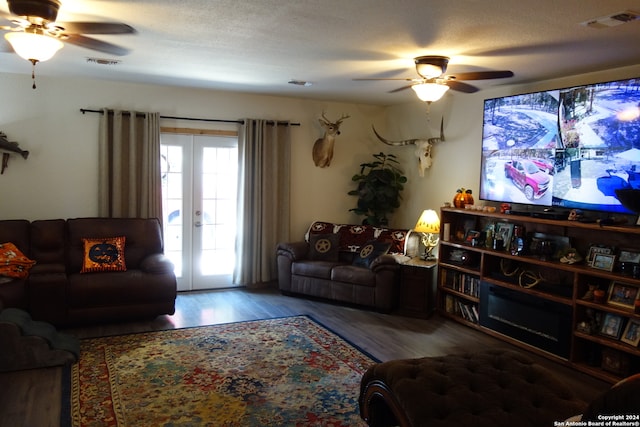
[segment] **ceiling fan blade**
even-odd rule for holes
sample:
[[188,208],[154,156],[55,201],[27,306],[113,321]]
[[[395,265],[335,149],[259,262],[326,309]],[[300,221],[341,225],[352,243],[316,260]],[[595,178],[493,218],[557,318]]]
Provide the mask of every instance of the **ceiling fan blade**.
[[390,91],[387,93],[396,93],[410,88],[415,85],[414,84],[410,84]]
[[511,77],[515,74],[511,71],[505,70],[499,71],[488,71],[470,72],[466,72],[447,75],[452,78],[459,80],[476,80],[491,79],[506,78]]
[[69,34],[66,42],[82,47],[98,51],[105,53],[119,56],[123,56],[129,54],[129,49],[110,43],[102,41],[92,38],[76,34]]
[[15,18],[14,16],[9,13],[3,12],[5,11],[0,11],[0,18],[6,19],[6,20],[10,21]]
[[132,27],[126,24],[122,23],[96,22],[56,22],[55,25],[64,28],[64,32],[68,34],[135,34],[136,30]]
[[15,53],[15,52],[11,45],[4,39],[4,38],[0,40],[0,53]]
[[453,80],[448,80],[443,83],[446,84],[451,89],[459,92],[468,93],[474,93],[480,90],[476,87],[468,84]]
[[354,78],[353,81],[415,81],[419,79],[411,78]]

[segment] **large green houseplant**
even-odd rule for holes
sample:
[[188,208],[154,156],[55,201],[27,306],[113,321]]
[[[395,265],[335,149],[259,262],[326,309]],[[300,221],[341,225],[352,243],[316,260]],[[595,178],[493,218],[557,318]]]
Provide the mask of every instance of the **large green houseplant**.
[[388,226],[388,220],[387,216],[400,206],[401,193],[407,180],[399,166],[396,156],[380,152],[373,155],[374,161],[360,164],[360,172],[352,177],[352,181],[357,182],[357,188],[347,193],[358,197],[357,207],[349,210],[359,215],[365,216],[363,223],[376,226]]

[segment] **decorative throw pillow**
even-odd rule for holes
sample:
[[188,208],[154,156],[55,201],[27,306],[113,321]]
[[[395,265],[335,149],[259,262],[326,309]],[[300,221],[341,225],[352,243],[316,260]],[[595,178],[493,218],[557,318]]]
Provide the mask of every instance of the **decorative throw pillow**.
[[312,234],[309,236],[310,250],[309,258],[312,260],[316,260],[337,262],[339,257],[339,234]]
[[83,238],[84,250],[83,264],[81,273],[99,272],[108,271],[126,271],[124,251],[125,247],[125,236],[104,238]]
[[392,244],[388,242],[383,242],[375,240],[370,240],[364,244],[360,250],[355,256],[353,260],[352,264],[356,266],[366,267],[368,268],[375,259],[381,255],[386,254],[389,250]]
[[30,269],[36,262],[28,258],[11,242],[10,242],[0,244],[0,276],[3,276],[22,279],[27,277]]

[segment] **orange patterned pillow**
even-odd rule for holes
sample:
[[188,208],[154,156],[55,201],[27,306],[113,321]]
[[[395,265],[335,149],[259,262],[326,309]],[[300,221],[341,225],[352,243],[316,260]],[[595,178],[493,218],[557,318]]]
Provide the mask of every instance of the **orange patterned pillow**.
[[112,271],[126,271],[125,256],[124,257],[125,239],[124,235],[119,237],[103,238],[83,238],[84,250],[83,264],[81,273]]
[[27,277],[30,269],[36,262],[26,257],[13,243],[8,242],[0,244],[0,276],[4,276],[23,279]]

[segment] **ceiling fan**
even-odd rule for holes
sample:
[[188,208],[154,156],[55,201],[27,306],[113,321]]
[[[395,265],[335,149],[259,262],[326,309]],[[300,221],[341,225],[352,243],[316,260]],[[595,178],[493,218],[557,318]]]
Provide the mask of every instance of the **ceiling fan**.
[[8,31],[4,37],[18,55],[34,64],[50,59],[60,49],[64,46],[63,41],[67,43],[113,55],[122,56],[130,52],[126,48],[90,37],[83,34],[135,34],[135,29],[125,23],[109,22],[55,22],[61,4],[60,0],[7,0],[10,14],[0,12],[0,18],[10,21],[14,26],[0,26],[0,30]]
[[390,91],[390,93],[398,92],[409,88],[413,89],[421,100],[428,102],[436,101],[442,97],[446,91],[450,89],[465,93],[473,93],[478,91],[478,88],[469,84],[461,82],[460,80],[478,80],[504,78],[512,77],[514,73],[508,70],[496,71],[482,71],[461,73],[445,75],[450,57],[432,55],[413,58],[419,78],[359,78],[354,80],[358,81],[379,80],[398,80],[412,82],[411,84]]

